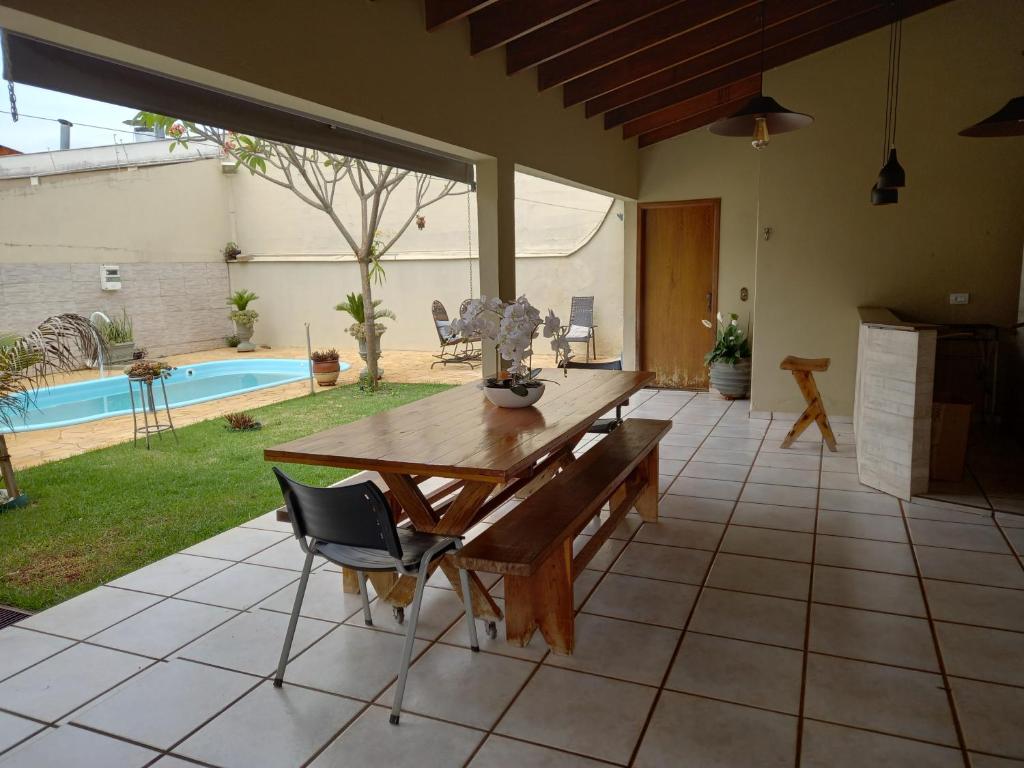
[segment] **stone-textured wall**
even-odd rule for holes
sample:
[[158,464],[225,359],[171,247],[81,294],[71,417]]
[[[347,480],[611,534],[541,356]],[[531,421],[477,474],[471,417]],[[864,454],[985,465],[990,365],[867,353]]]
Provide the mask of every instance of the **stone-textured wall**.
[[228,288],[227,266],[223,263],[151,263],[120,263],[123,288],[114,292],[100,290],[100,265],[85,263],[48,263],[44,264],[0,263],[0,328],[23,332],[31,328],[47,316],[63,312],[74,312],[87,316],[98,309],[113,318],[125,309],[133,320],[136,344],[147,348],[150,354],[163,355],[221,347],[231,328],[225,304]]

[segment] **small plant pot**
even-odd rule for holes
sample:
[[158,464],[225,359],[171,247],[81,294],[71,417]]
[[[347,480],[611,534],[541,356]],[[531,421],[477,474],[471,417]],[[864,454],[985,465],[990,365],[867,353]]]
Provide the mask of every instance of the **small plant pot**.
[[319,385],[326,387],[335,385],[339,376],[340,370],[340,365],[338,359],[333,361],[315,362],[312,363],[314,377]]
[[528,387],[526,395],[519,395],[513,392],[510,388],[497,386],[493,387],[487,386],[483,388],[486,398],[494,405],[504,408],[522,408],[534,405],[543,396],[546,386],[541,382],[537,387]]
[[235,322],[235,335],[239,338],[240,342],[237,346],[237,352],[242,353],[255,351],[256,347],[251,341],[253,335],[254,329],[252,325],[245,325]]
[[712,363],[709,367],[711,387],[718,391],[724,399],[740,399],[748,397],[750,392],[751,362],[750,358],[744,358],[735,364],[716,362]]
[[120,365],[132,361],[135,348],[135,341],[108,344],[107,350],[104,359],[104,363],[108,365]]

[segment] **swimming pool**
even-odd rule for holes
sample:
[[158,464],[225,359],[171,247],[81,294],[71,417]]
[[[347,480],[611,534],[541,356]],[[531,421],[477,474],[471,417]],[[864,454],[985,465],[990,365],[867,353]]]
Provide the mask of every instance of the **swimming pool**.
[[[308,361],[292,359],[243,359],[202,363],[177,367],[166,380],[167,398],[171,409],[306,379],[310,376]],[[60,427],[131,412],[127,378],[121,373],[104,378],[44,388],[37,393],[34,404],[24,419],[15,420],[15,432]],[[158,407],[163,407],[162,394],[159,386],[154,388]],[[342,361],[341,370],[347,370],[350,366]]]

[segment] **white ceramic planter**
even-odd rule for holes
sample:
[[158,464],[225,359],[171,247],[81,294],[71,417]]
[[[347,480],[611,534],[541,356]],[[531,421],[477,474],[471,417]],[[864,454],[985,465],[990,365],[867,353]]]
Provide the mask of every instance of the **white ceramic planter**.
[[256,349],[255,345],[251,342],[254,330],[253,325],[245,325],[235,321],[235,330],[240,342],[236,349],[238,353],[252,352]]
[[521,408],[533,405],[541,398],[545,390],[545,385],[541,383],[536,387],[529,387],[526,396],[519,395],[504,387],[483,387],[484,394],[490,402],[499,407],[508,408]]

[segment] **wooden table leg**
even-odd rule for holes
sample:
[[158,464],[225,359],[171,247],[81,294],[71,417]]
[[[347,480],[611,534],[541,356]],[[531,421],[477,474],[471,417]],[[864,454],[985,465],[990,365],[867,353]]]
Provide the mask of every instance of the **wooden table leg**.
[[[440,519],[411,478],[405,475],[383,474],[383,478],[417,530],[446,535],[462,535],[471,525],[477,512],[494,490],[494,484],[485,482],[466,482],[459,492],[455,501],[448,505],[444,514]],[[503,617],[503,613],[475,574],[470,572],[470,590],[475,613],[479,618],[489,621],[497,621]],[[395,606],[407,606],[413,598],[415,579],[405,576],[398,578],[392,589],[380,595],[383,599]],[[458,572],[445,558],[431,565],[431,572],[440,565],[457,593],[461,598],[461,587]]]
[[646,522],[658,522],[658,492],[659,470],[659,454],[658,445],[655,446],[639,469],[644,483],[643,489],[635,501],[634,505],[642,519]]

